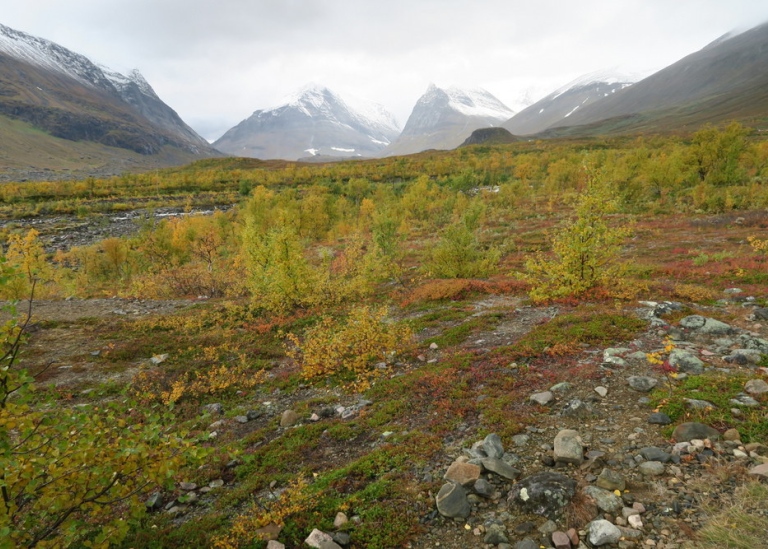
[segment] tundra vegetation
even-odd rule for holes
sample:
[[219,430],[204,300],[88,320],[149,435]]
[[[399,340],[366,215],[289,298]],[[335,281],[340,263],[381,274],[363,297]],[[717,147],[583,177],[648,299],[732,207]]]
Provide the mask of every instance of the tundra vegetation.
[[[631,312],[638,300],[679,300],[691,310],[712,303],[734,284],[764,300],[767,268],[768,141],[735,123],[721,128],[707,127],[691,135],[631,137],[478,146],[402,157],[314,165],[229,158],[200,161],[186,167],[100,180],[8,183],[0,185],[3,249],[0,297],[8,302],[0,338],[0,491],[0,537],[18,546],[262,547],[261,528],[277,525],[283,542],[297,547],[313,528],[330,528],[338,510],[358,515],[354,536],[368,547],[398,547],[420,535],[420,519],[432,511],[438,484],[417,474],[441,454],[444,439],[462,423],[475,437],[495,432],[504,437],[519,433],[540,412],[522,404],[538,380],[597,375],[569,361],[586,347],[629,341],[645,325]],[[192,305],[178,313],[136,318],[72,319],[55,326],[99,340],[100,353],[65,357],[88,373],[63,384],[27,342],[36,305],[24,305],[29,298],[50,300],[98,298],[181,300]],[[52,246],[54,233],[40,233],[29,222],[42,217],[104,218],[121,211],[164,206],[183,208],[189,215],[141,219],[133,234],[68,248]],[[502,301],[561,310],[512,342],[483,350],[467,342],[509,319],[510,311],[500,306],[477,315],[474,303]],[[310,391],[314,400],[296,399],[294,408],[302,417],[342,399],[373,402],[350,420],[333,415],[286,430],[263,402]],[[182,481],[203,485],[224,478],[228,488],[211,491],[191,519],[149,509],[144,502],[155,491],[185,504]],[[214,433],[214,421],[230,422],[253,407],[263,418]],[[768,427],[759,418],[745,431],[763,441]],[[430,342],[441,350],[439,362],[420,361]],[[223,417],[200,412],[207,404],[222,404]],[[119,381],[96,381],[102,372],[123,373]],[[684,385],[664,402],[684,399]],[[214,208],[211,215],[194,215],[199,208]],[[687,383],[700,391],[706,380]],[[513,378],[507,365],[521,366]]]

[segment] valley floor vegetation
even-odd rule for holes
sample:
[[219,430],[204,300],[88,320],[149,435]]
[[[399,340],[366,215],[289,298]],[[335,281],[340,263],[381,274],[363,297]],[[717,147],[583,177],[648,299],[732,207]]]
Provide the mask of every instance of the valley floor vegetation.
[[[0,184],[3,250],[0,298],[6,300],[0,366],[0,537],[15,546],[174,547],[261,547],[264,529],[279,528],[281,541],[298,546],[313,528],[330,527],[338,510],[356,514],[358,547],[398,547],[413,539],[433,505],[426,496],[435,482],[419,480],[418,469],[439,454],[444,438],[466,418],[475,418],[476,433],[518,434],[533,412],[514,403],[531,384],[586,346],[628,341],[642,326],[629,312],[638,299],[679,300],[691,305],[715,303],[724,290],[735,285],[764,299],[768,273],[768,141],[735,123],[721,128],[707,127],[690,136],[619,138],[477,146],[396,158],[317,165],[237,159],[204,160],[183,168],[98,180]],[[184,301],[191,306],[180,313],[136,318],[84,318],[36,323],[43,328],[65,328],[100,347],[63,358],[83,370],[71,383],[56,383],[55,365],[40,363],[41,351],[26,344],[34,318],[24,304],[32,295],[37,300],[104,298]],[[225,206],[212,214],[143,219],[133,235],[110,237],[89,245],[55,249],[56,232],[39,232],[31,221],[46,216],[84,218],[169,205],[185,209]],[[276,415],[219,434],[209,427],[284,395],[311,392],[312,399],[295,402],[296,412],[307,415],[348,395],[375,403],[351,421],[336,419],[285,430]],[[474,316],[471,302],[490,297],[569,312],[542,322],[515,342],[480,353],[464,345],[473,334],[488,332],[505,319],[504,309]],[[153,494],[173,494],[180,507],[193,504],[180,486],[183,481],[218,487],[220,478],[228,484],[189,520],[158,511],[146,500]],[[448,350],[439,363],[421,362],[428,344]],[[510,363],[525,366],[514,379],[501,371]],[[200,410],[215,403],[224,407],[221,418]],[[486,389],[487,399],[474,399],[478,386]]]

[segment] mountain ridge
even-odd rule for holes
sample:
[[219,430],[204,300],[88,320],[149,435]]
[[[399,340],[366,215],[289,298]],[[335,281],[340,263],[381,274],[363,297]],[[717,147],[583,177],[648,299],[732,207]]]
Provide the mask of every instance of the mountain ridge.
[[[148,156],[160,155],[145,164],[155,167],[158,161],[176,163],[219,154],[158,97],[150,85],[137,70],[126,75],[99,66],[86,57],[51,41],[0,25],[0,115],[21,122],[57,138],[73,142],[94,142],[110,149],[89,148],[106,161],[113,157],[119,165],[127,152]],[[0,138],[6,145],[26,141],[28,151],[25,157],[33,170],[45,164],[32,141],[14,132],[23,131],[17,124],[4,124]],[[41,149],[52,150],[41,137],[38,143]],[[53,149],[66,150],[65,144],[59,143]],[[73,154],[83,147],[71,147]],[[68,164],[63,158],[61,165]]]
[[551,126],[547,132],[549,136],[604,133],[625,133],[635,131],[665,131],[677,129],[693,129],[705,123],[718,123],[730,120],[738,120],[749,124],[768,125],[768,22],[746,31],[727,34],[626,89],[620,91],[597,104],[585,107],[571,117],[567,125]]
[[415,153],[430,149],[450,149],[458,147],[469,137],[474,130],[489,126],[499,126],[515,113],[494,96],[485,90],[479,88],[471,89],[462,89],[455,87],[441,88],[431,83],[424,94],[417,101],[401,134],[394,142],[383,151],[383,156],[390,156]]
[[380,105],[357,98],[348,100],[324,86],[317,84],[310,84],[289,95],[277,106],[258,110],[229,130],[212,145],[218,149],[230,154],[265,159],[269,158],[291,160],[314,156],[331,157],[374,157],[400,133],[394,117]]

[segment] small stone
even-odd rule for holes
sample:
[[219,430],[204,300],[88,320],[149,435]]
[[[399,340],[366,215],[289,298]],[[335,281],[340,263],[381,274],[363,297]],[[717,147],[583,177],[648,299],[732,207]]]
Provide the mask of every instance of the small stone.
[[493,496],[494,492],[493,486],[486,480],[481,478],[476,480],[473,486],[474,492],[482,497],[489,498]]
[[689,442],[694,439],[705,439],[716,440],[720,438],[720,433],[715,429],[706,425],[696,422],[689,422],[678,425],[672,433],[672,437],[675,441],[682,442]]
[[730,352],[730,354],[724,357],[724,360],[729,363],[740,365],[754,365],[760,362],[763,353],[756,349],[735,349]]
[[631,388],[636,391],[641,392],[648,392],[654,388],[657,385],[658,381],[657,379],[647,376],[630,376],[627,380]]
[[267,544],[266,549],[285,549],[285,545],[282,543],[276,540],[270,540]]
[[530,441],[530,437],[528,435],[524,434],[520,434],[512,436],[512,441],[515,446],[524,446]]
[[761,379],[752,379],[747,381],[745,385],[745,392],[754,395],[759,395],[763,394],[768,393],[768,383]]
[[643,530],[643,524],[642,519],[639,514],[634,515],[630,515],[627,519],[630,527],[639,530]]
[[157,510],[161,508],[163,503],[162,496],[160,492],[153,492],[145,502],[145,505],[148,510]]
[[668,462],[671,458],[670,454],[664,451],[659,448],[651,446],[652,447],[645,447],[640,450],[640,454],[645,460],[650,461],[656,461],[664,463]]
[[564,393],[570,391],[574,386],[569,382],[565,381],[566,382],[561,382],[554,385],[550,388],[550,392],[557,393]]
[[338,531],[331,534],[333,539],[335,543],[342,546],[346,546],[350,544],[351,537],[349,533],[344,531]]
[[571,549],[571,542],[567,534],[561,531],[555,531],[552,535],[551,539],[555,549]]
[[488,544],[497,545],[510,542],[507,536],[506,529],[503,524],[496,523],[494,522],[487,526],[486,533],[484,537],[484,543]]
[[516,525],[514,529],[515,533],[519,535],[523,535],[531,533],[535,528],[535,524],[531,522],[527,521]]
[[516,506],[528,513],[544,516],[551,520],[557,520],[562,514],[564,509],[575,495],[576,481],[562,474],[544,471],[525,478],[513,486],[509,493],[508,504]]
[[680,326],[691,330],[695,330],[702,334],[715,335],[728,334],[734,331],[732,327],[727,324],[717,320],[710,318],[703,317],[699,315],[691,315],[680,320]]
[[197,485],[196,483],[186,482],[181,482],[178,487],[182,490],[187,491],[191,491],[196,490],[198,486]]
[[590,404],[576,398],[568,402],[562,409],[561,414],[566,417],[577,418],[586,418],[594,415],[594,410]]
[[519,477],[520,471],[514,468],[504,461],[500,459],[489,457],[481,460],[482,465],[486,470],[496,474],[508,480],[514,480]]
[[601,397],[605,397],[608,393],[608,389],[602,386],[598,386],[594,388],[595,392]]
[[685,401],[688,408],[695,410],[699,410],[714,409],[715,405],[709,401],[698,399],[684,398],[683,400]]
[[246,412],[246,416],[248,420],[249,421],[253,421],[257,419],[262,416],[262,412],[258,410],[249,410]]
[[504,451],[502,443],[500,438],[496,433],[492,433],[487,435],[483,441],[482,447],[488,457],[501,459],[504,455]]
[[747,473],[751,475],[756,475],[764,478],[768,478],[768,463],[764,463],[751,468]]
[[305,539],[305,543],[311,547],[318,549],[330,547],[328,544],[332,543],[332,544],[336,545],[331,535],[328,534],[317,529],[313,529],[309,536]]
[[455,461],[449,467],[444,476],[444,479],[466,486],[474,484],[480,477],[482,471],[480,466],[475,464]]
[[583,443],[578,431],[567,429],[559,432],[554,439],[554,458],[557,463],[569,463],[578,465],[583,462]]
[[627,518],[628,518],[633,515],[639,515],[639,511],[635,509],[632,507],[623,507],[622,510],[622,517]]
[[432,350],[437,350],[439,347],[437,343],[433,342],[431,344],[430,342],[429,348]]
[[575,547],[579,546],[580,540],[579,534],[578,533],[575,528],[570,528],[567,532],[567,534],[572,545]]
[[598,508],[604,512],[609,513],[616,513],[623,508],[623,501],[614,493],[596,486],[586,486],[583,490],[584,494],[594,500]]
[[608,468],[604,468],[598,477],[596,482],[596,486],[611,491],[616,490],[623,491],[626,486],[625,478],[620,474]]
[[177,498],[179,503],[186,504],[192,504],[197,502],[199,498],[197,492],[191,491],[182,495]]
[[298,422],[299,418],[298,414],[292,410],[285,410],[282,414],[280,422],[280,426],[286,428],[284,427],[289,427],[294,425]]
[[208,412],[212,414],[224,414],[224,409],[221,403],[212,403],[203,406],[204,412]]
[[466,518],[471,514],[471,509],[466,492],[460,485],[450,482],[443,485],[436,497],[436,504],[439,512],[444,516],[451,518]]
[[694,375],[700,375],[704,369],[704,364],[698,357],[687,351],[680,349],[675,349],[670,353],[668,361],[670,365],[676,368],[680,372],[688,373]]
[[650,415],[647,420],[649,424],[667,425],[672,423],[671,418],[667,414],[659,412],[655,412]]
[[759,402],[752,397],[744,393],[739,393],[732,399],[728,402],[733,405],[739,406],[750,407],[755,407],[759,406]]
[[334,520],[334,527],[337,529],[341,528],[344,525],[348,522],[348,518],[346,514],[342,512],[338,512]]
[[234,417],[234,420],[239,423],[244,424],[248,422],[248,420],[247,416],[243,415],[239,415]]
[[530,401],[543,406],[549,404],[554,398],[554,394],[550,391],[543,391],[545,392],[536,393],[530,396]]
[[515,549],[539,549],[539,543],[529,538],[527,538],[515,544]]
[[665,470],[664,464],[658,461],[647,461],[639,464],[639,469],[642,474],[648,476],[658,476],[664,474]]
[[224,483],[224,479],[217,479],[209,482],[209,487],[213,489],[223,487]]
[[722,436],[724,441],[740,441],[740,435],[738,429],[732,428],[725,431]]
[[555,532],[558,528],[557,524],[553,520],[548,520],[537,529],[543,536],[548,537]]
[[621,537],[621,532],[618,527],[608,521],[603,519],[599,519],[591,522],[588,527],[589,529],[588,541],[594,546],[598,546],[617,543]]

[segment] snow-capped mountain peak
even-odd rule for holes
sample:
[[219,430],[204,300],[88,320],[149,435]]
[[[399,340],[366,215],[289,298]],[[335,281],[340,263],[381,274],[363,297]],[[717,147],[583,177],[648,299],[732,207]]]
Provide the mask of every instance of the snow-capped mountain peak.
[[424,105],[436,102],[446,102],[447,107],[467,116],[493,118],[500,120],[507,120],[515,113],[486,90],[480,88],[466,89],[455,87],[439,87],[433,83],[430,83],[425,94],[420,98],[419,103]]
[[346,111],[346,115],[354,119],[361,125],[368,125],[379,128],[386,133],[399,133],[400,127],[393,115],[380,104],[351,95],[341,96],[322,84],[310,83],[283,98],[277,106],[255,111],[264,113],[274,112],[287,108],[296,109],[310,117],[317,116],[339,117],[339,110]]
[[400,136],[384,153],[388,155],[409,154],[432,148],[437,149],[450,149],[459,146],[475,129],[497,126],[511,117],[515,113],[485,89],[463,89],[455,87],[442,88],[431,82],[425,93],[418,100]]
[[585,74],[564,85],[551,94],[553,99],[569,91],[590,86],[597,84],[620,84],[622,89],[642,79],[642,75],[624,73],[613,68],[600,70]]
[[[138,71],[134,70],[125,75],[97,64],[86,57],[51,41],[0,25],[0,54],[9,58],[26,76],[20,80],[15,73],[0,74],[13,89],[34,85],[41,94],[47,95],[48,99],[42,100],[41,108],[67,111],[74,121],[88,113],[80,124],[54,125],[55,136],[71,139],[100,140],[108,145],[126,148],[148,154],[158,152],[163,143],[172,143],[196,154],[210,149],[208,144],[179,118],[178,114],[160,100],[150,85]],[[52,108],[50,98],[57,98],[59,104]],[[58,77],[55,82],[48,80],[54,75]],[[120,131],[113,131],[120,124]],[[94,123],[94,119],[100,119],[100,123]],[[41,123],[36,118],[32,123]]]
[[220,150],[244,156],[253,156],[259,158],[279,158],[291,160],[309,156],[374,156],[400,133],[398,126],[393,116],[380,105],[357,98],[344,98],[323,85],[310,84],[283,98],[279,105],[255,111],[251,116],[224,134],[214,145]]
[[86,57],[45,39],[33,36],[0,24],[0,51],[10,56],[25,62],[75,79],[86,85],[98,87],[109,86],[108,81],[102,70]]
[[120,93],[124,93],[127,88],[132,85],[136,85],[142,94],[152,97],[157,98],[156,94],[151,86],[137,69],[130,71],[127,75],[114,71],[104,65],[99,65],[99,67],[109,81]]

